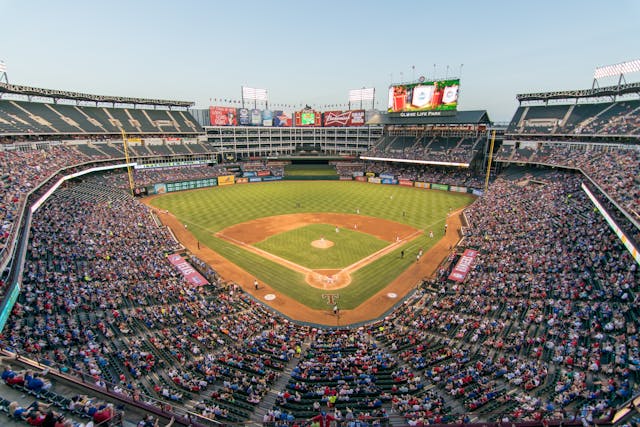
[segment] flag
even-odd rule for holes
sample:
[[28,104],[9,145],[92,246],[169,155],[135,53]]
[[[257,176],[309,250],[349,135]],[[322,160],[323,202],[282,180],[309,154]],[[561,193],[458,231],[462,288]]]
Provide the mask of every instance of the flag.
[[6,65],[4,61],[0,60],[0,73],[6,72]]

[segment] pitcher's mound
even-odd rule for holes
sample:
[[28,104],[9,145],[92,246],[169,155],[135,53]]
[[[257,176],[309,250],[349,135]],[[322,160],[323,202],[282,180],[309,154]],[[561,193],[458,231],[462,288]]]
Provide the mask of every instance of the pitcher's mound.
[[320,240],[315,240],[311,242],[311,245],[316,248],[323,249],[329,248],[335,245],[334,244],[333,242],[325,239],[318,239]]

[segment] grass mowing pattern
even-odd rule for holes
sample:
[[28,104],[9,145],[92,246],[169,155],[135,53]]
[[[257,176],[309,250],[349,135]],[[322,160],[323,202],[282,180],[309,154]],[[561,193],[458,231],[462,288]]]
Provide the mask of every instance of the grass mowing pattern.
[[337,170],[332,166],[327,165],[305,164],[298,165],[285,165],[285,176],[337,176]]
[[[340,306],[345,309],[354,308],[394,279],[412,263],[419,248],[428,250],[442,234],[448,209],[456,210],[471,203],[474,198],[468,194],[428,190],[398,186],[336,181],[287,181],[281,182],[226,186],[168,194],[154,199],[152,204],[161,209],[167,209],[177,216],[202,243],[281,292],[314,309],[328,309],[321,296],[325,291],[307,286],[303,275],[215,237],[214,233],[235,224],[273,215],[314,212],[354,213],[359,208],[360,214],[382,218],[410,225],[426,232],[433,229],[436,239],[422,237],[402,246],[356,272],[349,287],[340,290]],[[407,256],[400,260],[400,252],[403,248]]]
[[[327,224],[312,224],[272,236],[254,245],[259,248],[300,265],[312,269],[342,269],[371,254],[391,244],[367,234],[342,228],[336,233],[335,226]],[[322,249],[311,246],[311,242],[322,237],[334,243],[333,247]]]

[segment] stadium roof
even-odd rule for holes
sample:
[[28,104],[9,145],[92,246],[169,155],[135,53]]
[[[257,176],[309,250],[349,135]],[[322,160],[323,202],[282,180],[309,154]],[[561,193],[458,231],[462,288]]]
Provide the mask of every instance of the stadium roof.
[[519,94],[515,97],[519,102],[530,101],[542,101],[562,99],[595,98],[600,97],[612,97],[634,93],[640,94],[640,82],[634,83],[581,90],[573,90]]
[[457,111],[456,115],[444,116],[437,116],[415,117],[408,118],[395,116],[391,116],[388,114],[381,114],[381,123],[387,125],[444,125],[485,124],[489,124],[490,122],[487,111],[485,110],[471,110],[469,111]]
[[67,99],[79,101],[104,102],[128,104],[160,105],[164,106],[187,107],[192,107],[195,103],[190,101],[177,101],[157,99],[152,99],[102,95],[96,95],[74,92],[51,89],[46,89],[12,84],[0,83],[0,93],[7,93],[21,95],[43,97],[58,99]]

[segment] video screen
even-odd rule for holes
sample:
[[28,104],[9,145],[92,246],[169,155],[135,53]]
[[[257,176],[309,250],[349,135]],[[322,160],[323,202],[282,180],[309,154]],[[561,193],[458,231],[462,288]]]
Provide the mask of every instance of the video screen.
[[313,126],[322,126],[322,114],[314,110],[307,108],[300,111],[296,111],[294,114],[294,126],[298,127]]
[[310,125],[314,125],[315,123],[315,112],[301,112],[300,117],[302,126]]
[[459,79],[451,79],[449,80],[427,81],[401,85],[394,85],[389,88],[388,113],[395,113],[421,111],[455,111],[457,106],[459,87]]

